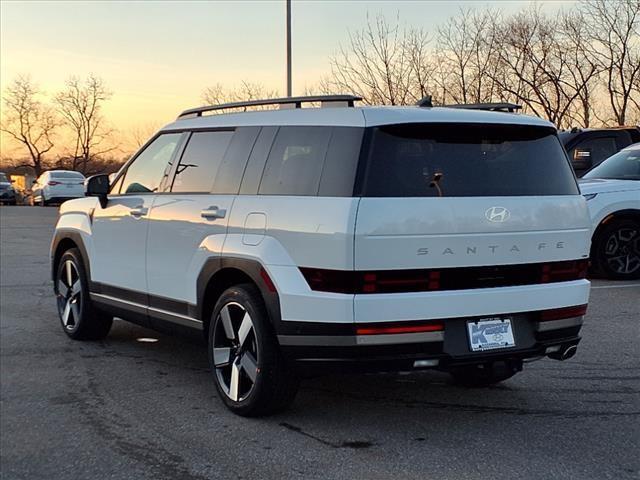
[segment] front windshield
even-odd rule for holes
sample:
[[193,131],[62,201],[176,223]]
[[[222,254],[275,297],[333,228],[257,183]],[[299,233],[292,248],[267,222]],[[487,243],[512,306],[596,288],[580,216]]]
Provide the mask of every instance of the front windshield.
[[624,150],[612,156],[599,165],[594,168],[581,178],[588,179],[598,178],[609,179],[640,180],[640,149],[635,149],[631,150]]

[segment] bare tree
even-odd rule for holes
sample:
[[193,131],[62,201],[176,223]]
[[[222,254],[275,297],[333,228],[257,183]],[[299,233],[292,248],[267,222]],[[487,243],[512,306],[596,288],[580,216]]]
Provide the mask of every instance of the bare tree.
[[615,122],[622,126],[625,122],[631,103],[639,101],[634,96],[640,73],[640,34],[639,30],[640,14],[640,0],[584,0],[580,7],[589,25],[590,38],[592,42],[590,53],[599,61],[604,72],[605,82],[608,92],[609,102]]
[[365,103],[372,104],[403,105],[412,101],[416,94],[411,94],[413,72],[411,60],[407,54],[406,45],[411,43],[407,30],[401,30],[398,21],[393,25],[386,21],[384,17],[378,16],[375,20],[367,19],[367,24],[363,29],[349,34],[348,45],[341,45],[337,54],[330,57],[331,75],[322,82],[327,89],[355,94],[361,96]]
[[562,35],[562,47],[566,51],[567,67],[566,74],[562,81],[577,94],[577,105],[572,107],[569,115],[572,119],[584,127],[590,127],[595,107],[593,97],[598,77],[602,70],[598,61],[590,52],[589,33],[590,28],[581,12],[573,10],[568,12],[563,12],[560,17],[560,24]]
[[53,135],[59,125],[51,108],[41,102],[38,97],[42,94],[31,81],[29,77],[19,76],[6,88],[4,97],[5,113],[0,129],[27,151],[28,155],[28,162],[16,164],[15,166],[30,166],[38,177],[46,166],[44,156],[54,148]]
[[[241,81],[239,87],[231,89],[226,88],[219,83],[206,88],[202,94],[202,98],[205,103],[209,105],[218,105],[226,103],[256,100],[263,99],[277,98],[279,94],[277,90],[270,90],[263,85],[258,83],[246,81]],[[262,107],[252,107],[252,109],[268,109],[273,107],[267,106]]]
[[153,135],[156,132],[160,129],[160,125],[156,121],[152,121],[144,124],[139,125],[131,129],[129,135],[129,144],[136,150],[142,148]]
[[581,90],[568,80],[571,67],[568,54],[562,40],[560,23],[558,19],[544,16],[538,6],[518,13],[507,19],[502,27],[502,37],[498,54],[499,61],[492,73],[497,86],[503,91],[502,96],[523,103],[526,110],[548,119],[559,126],[566,126],[570,119],[570,112]]
[[471,8],[461,8],[458,14],[452,17],[442,26],[437,31],[438,86],[445,96],[442,102],[467,103],[491,102],[496,95],[496,88],[495,81],[490,74],[496,63],[497,45],[496,27],[500,19],[500,12],[490,9],[481,11]]
[[67,126],[71,131],[74,138],[74,147],[70,156],[72,169],[87,172],[90,163],[94,158],[112,151],[118,147],[106,145],[106,140],[114,132],[105,126],[101,111],[103,103],[109,99],[112,94],[106,87],[102,79],[90,74],[84,82],[77,77],[72,77],[67,80],[65,89],[57,94],[55,98],[59,111]]

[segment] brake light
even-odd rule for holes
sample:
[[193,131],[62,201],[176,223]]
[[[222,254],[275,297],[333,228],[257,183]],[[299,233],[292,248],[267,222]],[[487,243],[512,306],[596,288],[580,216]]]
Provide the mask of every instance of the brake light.
[[584,259],[585,260],[578,260],[547,263],[542,265],[540,282],[543,283],[549,283],[576,280],[586,278],[588,267],[588,260]]
[[390,325],[380,326],[370,324],[365,326],[360,326],[356,328],[356,334],[361,335],[397,334],[410,333],[416,333],[429,332],[444,331],[444,324],[441,322],[431,322],[427,323],[398,325],[388,326]]
[[539,314],[539,321],[549,321],[582,316],[586,314],[587,308],[587,304],[579,305],[548,310],[540,311]]
[[48,184],[49,186],[53,186],[61,184],[61,182],[55,181],[49,181]]

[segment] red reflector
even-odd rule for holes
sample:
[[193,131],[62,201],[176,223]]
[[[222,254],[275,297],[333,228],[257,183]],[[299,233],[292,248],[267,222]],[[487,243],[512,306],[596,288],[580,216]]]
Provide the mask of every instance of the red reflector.
[[542,265],[541,275],[540,279],[541,283],[546,283],[568,281],[576,280],[586,278],[588,266],[588,260],[582,260],[563,261],[550,263]]
[[61,182],[53,181],[49,181],[48,184],[49,186],[53,186],[61,184]]
[[586,314],[587,308],[587,304],[583,305],[580,305],[555,309],[545,310],[539,312],[540,316],[540,321],[546,321],[557,320],[581,316]]
[[394,326],[376,326],[356,327],[356,335],[367,335],[390,334],[415,333],[425,332],[444,331],[444,323],[432,323],[416,325]]
[[269,292],[273,293],[277,292],[276,288],[268,274],[264,268],[260,268],[260,275],[266,286]]

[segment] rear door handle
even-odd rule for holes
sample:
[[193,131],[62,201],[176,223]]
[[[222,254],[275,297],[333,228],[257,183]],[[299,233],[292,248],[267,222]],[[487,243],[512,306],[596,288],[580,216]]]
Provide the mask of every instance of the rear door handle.
[[148,209],[142,206],[137,207],[133,208],[129,211],[130,215],[136,217],[140,217],[146,215],[148,211]]
[[211,206],[201,211],[201,217],[210,220],[221,219],[226,216],[226,209],[221,209],[216,206]]

